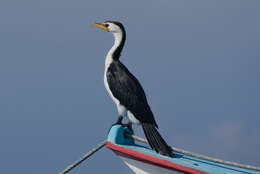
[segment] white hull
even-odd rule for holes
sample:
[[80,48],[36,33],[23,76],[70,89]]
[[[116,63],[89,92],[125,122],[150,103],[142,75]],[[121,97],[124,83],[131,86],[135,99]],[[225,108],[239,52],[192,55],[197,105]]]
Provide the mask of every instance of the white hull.
[[159,167],[149,164],[138,161],[131,159],[123,157],[120,157],[131,170],[133,170],[134,173],[139,174],[184,174],[184,173],[177,171],[170,170],[163,168]]

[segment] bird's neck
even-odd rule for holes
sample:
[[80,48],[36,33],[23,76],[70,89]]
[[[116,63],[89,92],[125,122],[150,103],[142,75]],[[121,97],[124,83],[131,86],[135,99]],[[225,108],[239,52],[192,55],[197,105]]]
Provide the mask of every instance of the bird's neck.
[[109,51],[106,57],[106,65],[110,64],[112,61],[116,61],[119,60],[120,56],[120,52],[121,53],[124,46],[125,41],[126,37],[125,36],[125,32],[120,32],[116,33],[113,33],[114,37],[114,44],[110,50]]

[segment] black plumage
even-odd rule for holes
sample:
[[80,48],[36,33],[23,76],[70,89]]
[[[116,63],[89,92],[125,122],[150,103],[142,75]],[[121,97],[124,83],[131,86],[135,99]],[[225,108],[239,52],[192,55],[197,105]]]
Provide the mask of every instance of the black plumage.
[[160,135],[156,128],[158,127],[151,110],[148,104],[145,93],[142,87],[139,82],[128,70],[119,60],[117,61],[113,61],[108,68],[106,74],[109,87],[114,97],[119,100],[121,105],[127,108],[126,109],[130,111],[141,124],[148,141],[151,147],[159,153],[168,156],[172,156],[170,148],[164,140]]
[[131,111],[136,118],[138,120],[142,123],[143,122],[149,123],[157,127],[158,127],[154,119],[154,118],[153,114],[147,102],[146,96],[144,91],[138,80],[136,79],[120,61],[113,61],[110,65],[108,69],[106,74],[109,87],[114,97],[119,100],[122,105],[126,107],[129,111]]

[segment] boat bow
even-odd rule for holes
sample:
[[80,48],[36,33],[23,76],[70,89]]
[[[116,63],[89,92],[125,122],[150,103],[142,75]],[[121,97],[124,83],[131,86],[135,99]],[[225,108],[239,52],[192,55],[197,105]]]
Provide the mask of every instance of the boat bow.
[[143,146],[135,143],[134,139],[130,138],[126,138],[125,134],[133,134],[127,127],[123,127],[119,125],[114,125],[111,129],[108,136],[106,147],[110,149],[124,161],[130,169],[131,168],[136,174],[181,174],[209,174],[207,173],[216,174],[260,174],[260,171],[246,169],[238,167],[231,166],[214,162],[208,160],[204,160],[200,159],[190,156],[179,153],[174,153],[176,157],[172,158],[161,155],[157,153],[153,150],[146,146]]

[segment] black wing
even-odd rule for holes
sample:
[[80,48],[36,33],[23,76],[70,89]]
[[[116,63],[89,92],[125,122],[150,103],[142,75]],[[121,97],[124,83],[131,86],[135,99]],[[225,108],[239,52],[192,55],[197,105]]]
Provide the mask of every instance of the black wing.
[[116,61],[112,62],[108,69],[106,74],[109,87],[114,97],[118,99],[122,105],[126,107],[127,109],[133,113],[136,118],[137,119],[142,123],[146,122],[147,123],[151,123],[157,127],[153,114],[147,102],[146,96],[144,91],[142,87],[138,81],[128,70],[120,61]]

